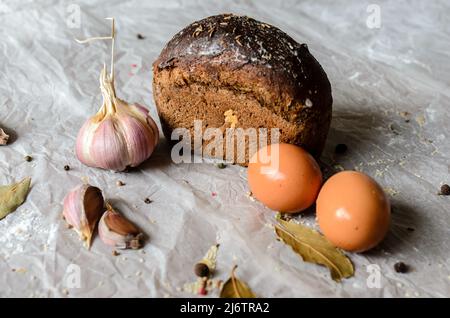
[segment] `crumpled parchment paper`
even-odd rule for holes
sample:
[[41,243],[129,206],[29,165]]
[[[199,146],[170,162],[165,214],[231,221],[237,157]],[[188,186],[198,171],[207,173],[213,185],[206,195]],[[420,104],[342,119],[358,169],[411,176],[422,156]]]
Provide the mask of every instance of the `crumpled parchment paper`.
[[[369,28],[366,21],[373,12],[366,2],[302,1],[73,1],[80,9],[80,28],[74,27],[73,7],[62,1],[4,1],[0,3],[0,123],[11,135],[10,145],[0,147],[0,184],[7,184],[27,176],[32,176],[32,189],[24,205],[0,222],[0,296],[45,297],[144,297],[191,296],[180,288],[196,279],[191,268],[213,243],[220,243],[216,277],[226,280],[233,264],[239,264],[237,275],[249,284],[257,295],[268,297],[350,297],[435,297],[450,296],[450,198],[436,195],[442,182],[450,182],[450,89],[450,44],[449,3],[444,1],[377,1],[380,11],[380,28]],[[74,152],[75,137],[83,122],[98,110],[101,102],[98,79],[103,62],[109,62],[109,42],[78,45],[73,39],[109,34],[110,22],[102,19],[113,15],[117,20],[116,83],[118,95],[126,101],[146,104],[157,121],[151,90],[151,64],[167,41],[180,29],[195,20],[222,12],[245,14],[280,27],[298,41],[306,43],[327,72],[333,88],[334,105],[332,126],[322,160],[329,173],[343,168],[360,170],[374,177],[390,195],[393,208],[393,227],[387,238],[378,248],[363,254],[349,254],[356,267],[355,276],[338,284],[331,280],[325,268],[303,262],[290,248],[275,240],[275,235],[269,225],[274,213],[247,196],[246,169],[238,166],[219,169],[212,163],[175,165],[171,162],[169,147],[163,138],[151,159],[134,172],[116,173],[86,167],[77,161]],[[91,251],[85,250],[74,231],[66,229],[61,219],[62,203],[65,194],[86,178],[101,189],[114,206],[142,228],[148,239],[142,251],[126,251],[117,256],[96,237]],[[397,274],[392,267],[399,260],[411,266],[410,274]],[[337,157],[333,154],[336,143],[347,143],[348,153]],[[309,212],[298,219],[314,226],[314,212]],[[379,285],[371,275],[379,270]],[[26,163],[24,155],[31,155],[35,160]],[[115,186],[118,179],[127,184],[122,187]],[[150,204],[143,203],[147,196],[154,201]],[[138,33],[146,37],[142,40],[137,39]]]

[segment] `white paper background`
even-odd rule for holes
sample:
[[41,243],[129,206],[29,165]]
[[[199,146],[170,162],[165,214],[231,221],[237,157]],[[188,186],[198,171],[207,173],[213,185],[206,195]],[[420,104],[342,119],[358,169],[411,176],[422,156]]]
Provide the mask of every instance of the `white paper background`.
[[[316,296],[337,297],[354,296],[387,297],[450,296],[450,232],[448,223],[450,198],[436,195],[442,181],[450,183],[449,100],[450,5],[444,1],[377,1],[381,9],[381,29],[371,29],[366,26],[368,2],[350,1],[341,4],[334,1],[95,1],[25,1],[1,0],[0,8],[0,125],[13,132],[12,144],[0,148],[0,184],[6,184],[28,176],[32,176],[32,188],[26,203],[0,223],[0,296],[65,297],[129,297],[190,296],[176,289],[195,279],[191,267],[214,242],[220,242],[217,277],[225,280],[234,262],[239,265],[238,276],[247,282],[258,295],[268,297]],[[325,268],[305,263],[286,246],[276,240],[272,229],[266,226],[273,216],[270,211],[247,197],[246,169],[236,166],[220,170],[212,164],[172,164],[164,139],[151,159],[135,172],[113,173],[83,166],[74,156],[74,143],[78,130],[86,118],[95,113],[101,102],[98,79],[102,63],[109,60],[109,43],[77,44],[73,38],[109,34],[109,24],[103,17],[113,16],[117,18],[116,91],[124,100],[146,104],[157,119],[151,89],[151,64],[167,41],[179,30],[194,20],[222,12],[245,14],[278,26],[300,42],[305,42],[327,72],[333,87],[333,120],[323,160],[326,165],[361,170],[371,175],[389,191],[393,206],[393,229],[380,248],[361,255],[349,255],[356,266],[356,276],[339,284],[331,280]],[[150,236],[143,251],[128,251],[117,257],[97,237],[90,252],[84,249],[73,231],[67,230],[61,220],[62,200],[68,191],[81,182],[83,177],[104,190],[105,196]],[[81,266],[81,289],[67,289],[65,276],[69,263]],[[366,284],[368,264],[378,264],[381,269],[381,288],[368,289]],[[81,7],[81,29],[67,27],[67,7],[72,2]],[[334,145],[341,142],[347,143],[350,149],[346,155],[333,159]],[[413,267],[409,274],[396,274],[392,265],[401,260]],[[302,217],[308,224],[314,224],[314,213]],[[409,124],[399,113],[411,112]],[[120,189],[114,184],[119,179],[127,184]],[[35,158],[31,163],[23,161],[26,154]],[[148,205],[142,201],[149,196],[154,202]],[[63,168],[67,163],[72,169],[66,173]],[[147,37],[138,41],[137,32]],[[416,230],[410,234],[405,227],[412,227]]]

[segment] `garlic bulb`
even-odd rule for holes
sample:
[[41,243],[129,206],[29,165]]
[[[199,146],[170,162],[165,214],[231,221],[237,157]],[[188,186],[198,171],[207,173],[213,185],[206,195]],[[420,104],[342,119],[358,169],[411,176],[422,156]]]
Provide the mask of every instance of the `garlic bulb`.
[[77,187],[67,194],[64,200],[63,216],[65,220],[79,235],[86,244],[89,249],[90,247],[93,233],[100,218],[105,210],[104,205],[104,201],[102,193],[99,188],[86,184],[84,184]]
[[159,138],[158,128],[146,108],[138,104],[134,104],[130,105],[116,97],[113,82],[111,78],[106,72],[106,67],[101,71],[100,82],[100,86],[103,97],[103,104],[99,111],[83,125],[77,137],[76,152],[78,159],[83,163],[88,166],[118,171],[122,171],[129,167],[136,167],[144,161],[149,158],[156,146]]
[[98,228],[99,236],[105,244],[120,249],[137,249],[141,247],[141,242],[143,238],[143,234],[130,222],[117,212],[108,204],[106,204],[108,210],[103,215],[100,220]]

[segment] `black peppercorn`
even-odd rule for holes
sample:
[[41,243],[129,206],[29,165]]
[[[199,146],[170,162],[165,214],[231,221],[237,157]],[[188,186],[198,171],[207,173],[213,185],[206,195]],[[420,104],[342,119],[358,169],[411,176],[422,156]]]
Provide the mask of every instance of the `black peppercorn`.
[[209,268],[206,264],[202,263],[197,263],[194,267],[194,271],[197,276],[200,277],[205,277],[209,276],[210,272]]
[[25,161],[30,162],[34,159],[30,156],[28,155],[24,157]]
[[147,198],[143,201],[147,204],[149,204],[153,201],[151,200],[148,198]]
[[441,186],[440,193],[442,195],[450,195],[450,186],[447,184],[445,184]]
[[405,263],[401,262],[397,262],[394,266],[395,271],[398,273],[407,273],[409,268],[408,267]]
[[226,168],[226,164],[222,163],[218,163],[217,166],[219,169],[223,169]]
[[338,154],[342,154],[346,152],[348,148],[346,144],[337,144],[335,148],[335,153]]
[[137,38],[140,40],[142,40],[146,38],[141,34],[137,34]]
[[65,171],[69,171],[70,170],[70,166],[69,165],[65,165],[64,168]]

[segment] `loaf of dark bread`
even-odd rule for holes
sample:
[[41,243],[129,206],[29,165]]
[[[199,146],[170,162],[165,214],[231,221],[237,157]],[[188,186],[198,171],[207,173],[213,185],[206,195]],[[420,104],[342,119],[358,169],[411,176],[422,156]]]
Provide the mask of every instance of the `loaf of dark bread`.
[[[300,44],[278,28],[245,16],[224,14],[209,17],[191,24],[174,36],[167,44],[153,65],[153,92],[164,133],[169,140],[174,128],[187,128],[193,134],[194,120],[202,120],[203,127],[218,127],[225,133],[226,128],[280,128],[280,142],[292,143],[303,147],[316,157],[322,152],[330,124],[332,103],[331,87],[326,74],[318,62],[310,53],[306,44]],[[244,166],[252,154],[246,154]],[[235,122],[226,119],[231,113]],[[201,147],[207,146],[205,141]]]

